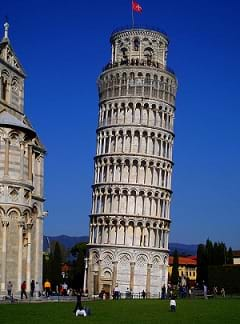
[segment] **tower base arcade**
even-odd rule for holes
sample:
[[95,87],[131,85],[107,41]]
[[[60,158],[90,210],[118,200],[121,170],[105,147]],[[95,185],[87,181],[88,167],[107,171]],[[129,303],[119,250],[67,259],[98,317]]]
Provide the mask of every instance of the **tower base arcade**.
[[129,293],[133,294],[133,296],[138,296],[144,289],[147,297],[159,297],[163,286],[167,286],[168,251],[161,251],[153,249],[119,247],[113,246],[112,248],[94,247],[90,248],[89,252],[88,269],[88,295],[90,296],[98,295],[103,290],[105,291],[106,295],[111,297],[115,288],[118,287],[121,293],[121,297],[125,297]]

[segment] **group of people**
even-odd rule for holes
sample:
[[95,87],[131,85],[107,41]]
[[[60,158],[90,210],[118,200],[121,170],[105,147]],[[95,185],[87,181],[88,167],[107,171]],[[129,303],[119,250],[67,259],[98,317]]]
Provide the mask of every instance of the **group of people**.
[[[38,282],[35,282],[35,280],[32,280],[30,284],[30,297],[34,297],[34,294],[37,294],[35,295],[38,299],[40,292],[40,286]],[[28,297],[26,290],[27,288],[27,284],[25,280],[21,283],[20,291],[21,299],[22,299],[25,297],[26,300]],[[8,281],[7,286],[7,297],[12,300],[13,300],[13,285],[11,281]]]
[[225,290],[222,286],[221,290],[219,290],[217,286],[214,286],[213,289],[213,294],[216,298],[218,294],[219,295],[222,295],[220,296],[225,297],[225,293],[226,295]]

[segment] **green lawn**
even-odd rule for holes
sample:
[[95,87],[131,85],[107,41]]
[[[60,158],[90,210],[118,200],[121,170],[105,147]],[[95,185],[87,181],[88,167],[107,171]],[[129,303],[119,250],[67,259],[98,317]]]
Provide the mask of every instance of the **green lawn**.
[[58,303],[4,304],[0,304],[0,324],[63,324],[80,322],[89,323],[109,323],[113,324],[120,323],[132,323],[136,324],[143,323],[165,323],[163,324],[176,323],[180,324],[183,323],[202,323],[206,324],[211,323],[222,323],[227,324],[240,323],[240,299],[219,299],[204,300],[202,299],[186,300],[177,300],[177,312],[173,313],[169,312],[169,302],[160,300],[132,300],[110,301],[96,301],[85,303],[92,311],[92,315],[86,318],[80,317],[75,317],[72,311],[74,307],[74,303]]

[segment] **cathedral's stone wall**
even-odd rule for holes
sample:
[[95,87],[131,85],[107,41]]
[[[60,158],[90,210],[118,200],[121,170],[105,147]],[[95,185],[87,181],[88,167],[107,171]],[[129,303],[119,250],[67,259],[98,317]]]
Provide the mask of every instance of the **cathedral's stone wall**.
[[112,49],[112,61],[105,67],[98,80],[99,96],[99,117],[97,133],[97,146],[94,167],[94,181],[92,199],[92,209],[90,219],[90,228],[88,274],[88,288],[89,294],[97,294],[103,289],[111,294],[117,284],[123,293],[128,289],[135,294],[145,290],[150,295],[158,295],[163,285],[167,283],[168,241],[170,225],[171,182],[173,165],[172,158],[172,152],[174,137],[173,129],[177,83],[174,73],[167,67],[167,54],[168,38],[163,34],[155,31],[143,29],[132,29],[115,32],[111,37]]
[[28,292],[30,289],[30,281],[33,279],[41,284],[42,282],[42,264],[43,208],[44,197],[43,196],[43,183],[44,177],[43,162],[45,150],[32,127],[24,114],[23,107],[24,94],[23,91],[25,74],[18,60],[13,51],[8,38],[8,25],[6,22],[5,27],[5,36],[0,44],[0,295],[6,295],[6,286],[9,280],[13,285],[13,294],[19,293],[22,281],[26,280]]

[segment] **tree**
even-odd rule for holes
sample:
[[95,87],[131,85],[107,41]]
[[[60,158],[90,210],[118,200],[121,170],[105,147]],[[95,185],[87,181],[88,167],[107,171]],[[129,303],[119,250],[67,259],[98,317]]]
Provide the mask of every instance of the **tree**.
[[208,267],[211,266],[221,266],[227,263],[231,264],[232,262],[232,250],[230,247],[228,252],[226,246],[223,242],[216,242],[212,243],[209,239],[207,239],[206,244],[201,244],[198,246],[197,255],[197,282],[201,284],[204,280],[207,284],[208,282]]
[[173,255],[173,264],[172,269],[171,282],[173,285],[177,285],[178,284],[179,276],[178,270],[179,264],[178,256],[178,252],[175,248]]
[[214,252],[213,245],[212,241],[208,238],[206,242],[205,248],[206,256],[206,260],[208,264],[213,264]]
[[231,247],[230,247],[227,252],[226,263],[229,264],[233,264],[233,252]]
[[207,260],[207,256],[206,249],[204,244],[200,244],[198,245],[197,254],[197,281],[200,285],[201,284],[205,281],[206,283],[208,279],[207,273],[207,269],[208,265]]
[[62,266],[63,259],[61,250],[60,246],[58,242],[56,242],[55,245],[53,253],[50,258],[50,278],[48,278],[50,281],[52,285],[52,290],[55,290],[57,285],[59,288],[59,286],[62,282],[61,268]]
[[83,288],[84,277],[85,263],[84,259],[85,259],[87,252],[87,243],[78,243],[71,249],[71,253],[74,258],[71,269],[70,273],[70,277],[71,283],[72,288],[77,289]]

